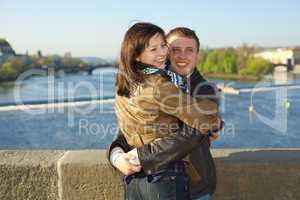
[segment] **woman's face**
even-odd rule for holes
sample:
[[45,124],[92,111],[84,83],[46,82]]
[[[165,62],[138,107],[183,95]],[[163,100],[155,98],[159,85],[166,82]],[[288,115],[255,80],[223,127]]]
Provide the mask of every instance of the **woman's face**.
[[149,64],[162,69],[165,67],[165,63],[168,51],[168,49],[165,41],[162,35],[158,33],[157,33],[150,39],[149,44],[144,50],[141,54],[137,59],[137,61],[147,64]]

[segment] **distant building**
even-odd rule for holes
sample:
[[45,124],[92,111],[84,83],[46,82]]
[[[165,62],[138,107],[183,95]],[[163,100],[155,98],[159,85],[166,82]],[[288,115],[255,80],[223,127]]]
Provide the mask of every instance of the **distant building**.
[[67,52],[64,54],[64,58],[72,58],[72,56],[71,52]]
[[9,57],[17,55],[16,54],[14,50],[13,50],[11,46],[8,42],[7,40],[3,39],[0,38],[0,64],[3,64]]
[[300,48],[298,47],[296,48],[279,48],[270,50],[266,50],[255,54],[256,57],[260,57],[265,59],[269,61],[275,65],[285,65],[289,68],[287,69],[290,70],[297,64],[300,64]]

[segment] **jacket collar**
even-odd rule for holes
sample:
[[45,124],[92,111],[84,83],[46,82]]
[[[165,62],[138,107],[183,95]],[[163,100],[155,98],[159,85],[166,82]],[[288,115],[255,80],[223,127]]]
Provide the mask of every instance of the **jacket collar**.
[[165,68],[163,69],[158,68],[152,65],[143,63],[141,62],[137,62],[137,67],[138,69],[143,71],[144,74],[152,74],[165,73],[164,70],[165,72]]

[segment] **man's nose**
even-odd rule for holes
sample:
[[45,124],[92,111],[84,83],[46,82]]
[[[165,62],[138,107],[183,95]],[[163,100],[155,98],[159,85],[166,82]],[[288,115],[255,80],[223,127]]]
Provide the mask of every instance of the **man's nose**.
[[180,59],[185,59],[186,58],[186,54],[185,51],[180,51],[179,55],[178,55]]

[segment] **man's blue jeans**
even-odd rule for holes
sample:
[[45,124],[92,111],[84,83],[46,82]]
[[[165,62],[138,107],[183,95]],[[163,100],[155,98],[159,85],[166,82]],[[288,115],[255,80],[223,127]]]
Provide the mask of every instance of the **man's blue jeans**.
[[211,195],[208,194],[202,197],[197,199],[198,200],[211,200]]
[[171,168],[162,173],[158,176],[151,177],[147,176],[142,173],[139,173],[132,176],[124,182],[125,196],[125,200],[160,200],[158,199],[165,200],[189,200],[190,198],[189,183],[189,179],[187,175],[183,165],[182,169],[175,168]]

